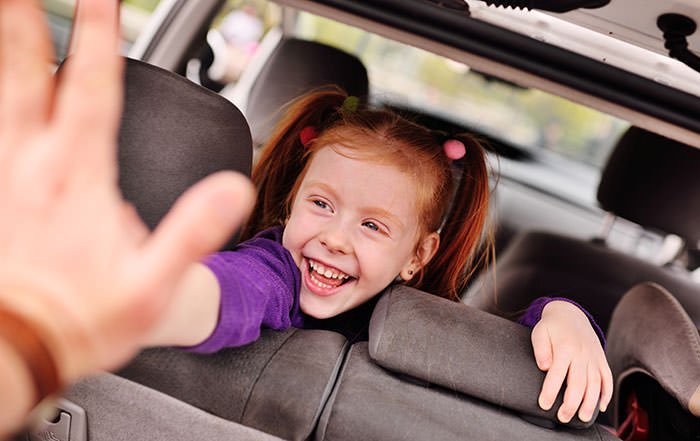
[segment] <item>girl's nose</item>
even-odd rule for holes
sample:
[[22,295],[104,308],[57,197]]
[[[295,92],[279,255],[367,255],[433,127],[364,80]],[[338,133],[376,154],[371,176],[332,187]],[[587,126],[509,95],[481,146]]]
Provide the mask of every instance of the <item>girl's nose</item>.
[[349,239],[347,235],[343,230],[340,225],[329,225],[321,234],[319,238],[321,244],[333,253],[348,254],[352,252],[352,247]]

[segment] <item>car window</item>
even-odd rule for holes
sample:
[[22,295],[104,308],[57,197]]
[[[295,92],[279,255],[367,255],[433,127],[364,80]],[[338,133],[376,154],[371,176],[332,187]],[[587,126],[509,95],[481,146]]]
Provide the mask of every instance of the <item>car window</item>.
[[627,122],[556,96],[537,90],[527,89],[472,70],[464,64],[308,13],[300,13],[297,22],[296,33],[298,37],[336,46],[359,57],[368,68],[373,97],[399,106],[421,109],[472,128],[479,132],[528,149],[555,152],[581,163],[600,168],[618,137],[629,126]]
[[207,41],[214,54],[215,62],[207,67],[207,78],[200,78],[202,73],[192,74],[188,68],[188,78],[215,90],[219,90],[226,85],[235,85],[258,50],[260,43],[269,30],[280,25],[282,18],[282,8],[276,4],[263,0],[226,0],[213,22],[207,37]]
[[[42,4],[46,12],[47,18],[53,39],[56,64],[60,63],[66,56],[70,40],[70,36],[76,0],[42,0]],[[146,26],[160,0],[122,0],[121,5],[122,53],[126,54],[131,46]]]

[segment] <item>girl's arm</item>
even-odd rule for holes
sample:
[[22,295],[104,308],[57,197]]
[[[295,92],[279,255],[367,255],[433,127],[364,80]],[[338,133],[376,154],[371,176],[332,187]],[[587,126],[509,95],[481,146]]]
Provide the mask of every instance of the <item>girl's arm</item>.
[[191,265],[177,285],[174,299],[165,315],[152,330],[145,341],[143,346],[178,346],[198,352],[214,352],[225,347],[239,346],[257,340],[262,325],[277,330],[302,325],[297,299],[300,282],[300,273],[290,254],[281,245],[282,227],[277,226],[266,230],[255,237],[239,245],[235,251],[224,251],[207,256],[202,262]]
[[612,374],[608,365],[598,332],[591,323],[589,316],[577,305],[567,301],[554,300],[545,305],[541,313],[541,320],[534,326],[531,337],[536,361],[540,369],[547,372],[539,399],[540,406],[546,410],[551,408],[565,380],[567,385],[563,402],[558,411],[558,417],[561,422],[569,422],[578,411],[580,421],[590,421],[597,405],[604,413],[611,398],[613,390]]
[[167,310],[161,319],[145,338],[144,346],[194,346],[206,340],[213,332],[218,322],[220,303],[220,291],[217,279],[211,270],[202,263],[194,263],[185,272],[176,287],[174,296]]

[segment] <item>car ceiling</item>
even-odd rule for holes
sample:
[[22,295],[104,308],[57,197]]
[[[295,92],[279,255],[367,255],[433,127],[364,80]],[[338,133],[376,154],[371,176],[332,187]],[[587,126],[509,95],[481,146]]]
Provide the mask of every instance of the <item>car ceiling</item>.
[[[666,13],[677,13],[696,19],[700,18],[700,4],[695,0],[665,0],[661,1],[643,0],[612,0],[606,7],[595,9],[583,9],[564,14],[552,14],[568,21],[611,36],[643,48],[665,55],[667,54],[661,32],[657,26],[657,17]],[[700,32],[696,32],[688,38],[689,46],[696,54],[700,54]]]

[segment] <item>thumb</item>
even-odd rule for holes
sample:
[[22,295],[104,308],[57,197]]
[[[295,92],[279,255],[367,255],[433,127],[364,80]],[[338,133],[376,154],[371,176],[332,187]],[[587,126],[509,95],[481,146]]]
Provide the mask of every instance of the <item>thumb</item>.
[[178,279],[186,268],[199,258],[220,248],[240,225],[251,210],[255,199],[255,193],[252,185],[248,179],[239,173],[225,171],[208,176],[189,189],[178,199],[173,207],[163,219],[144,246],[142,266],[151,282],[150,286],[157,286]]
[[531,338],[535,359],[539,369],[543,371],[548,371],[552,364],[553,356],[551,338],[547,329],[542,323],[538,323],[532,331]]

